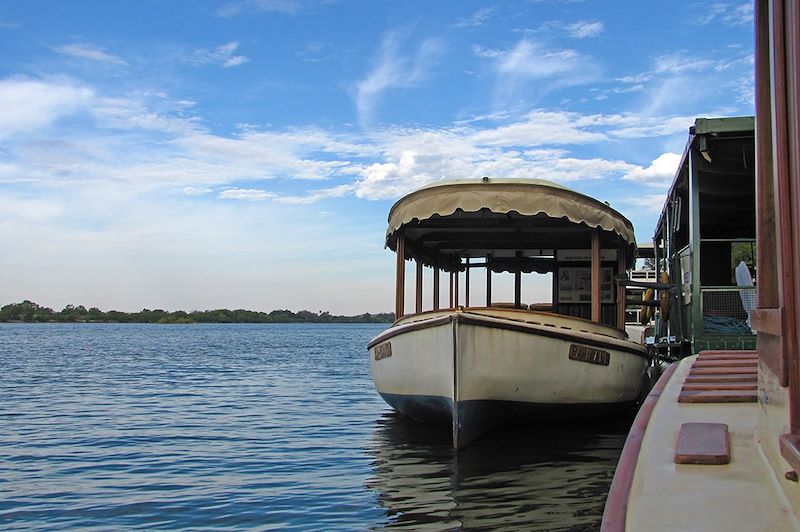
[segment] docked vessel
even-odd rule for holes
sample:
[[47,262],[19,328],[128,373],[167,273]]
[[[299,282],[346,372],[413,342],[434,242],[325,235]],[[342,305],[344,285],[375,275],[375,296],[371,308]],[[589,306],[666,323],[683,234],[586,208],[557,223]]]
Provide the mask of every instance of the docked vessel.
[[[480,181],[446,181],[418,190],[399,200],[390,211],[386,245],[397,254],[396,322],[369,343],[371,371],[377,391],[396,411],[416,419],[451,423],[454,449],[463,447],[495,425],[510,421],[537,423],[550,416],[574,416],[587,418],[634,404],[644,384],[649,355],[644,347],[628,340],[625,330],[625,278],[635,254],[634,231],[629,221],[606,204],[552,183],[534,180],[484,178]],[[527,305],[522,303],[522,276],[535,273],[549,275],[553,280],[547,291],[549,302]],[[514,277],[514,302],[498,303],[492,299],[493,274],[508,272]],[[470,305],[470,272],[477,268],[485,270],[485,304]],[[415,262],[414,312],[405,316],[405,276],[407,259]],[[423,308],[424,268],[431,269],[430,308]],[[440,308],[442,272],[449,273],[449,306]]]
[[[668,200],[673,202],[682,191],[687,196],[689,212],[680,217],[680,208],[666,206],[665,212],[675,223],[658,224],[656,243],[666,259],[676,258],[681,269],[678,311],[662,321],[661,331],[669,331],[667,346],[685,357],[669,366],[640,409],[624,447],[608,498],[601,528],[604,532],[695,530],[800,530],[800,247],[800,99],[800,53],[800,0],[759,0],[755,2],[755,55],[756,121],[739,118],[699,122],[691,132],[683,158],[690,166],[681,165]],[[732,255],[735,244],[747,246],[755,235],[754,264]],[[754,265],[757,270],[755,290],[746,271]],[[704,177],[721,186],[704,192]],[[693,176],[691,165],[702,166],[704,174]],[[682,189],[683,173],[689,176],[688,187]],[[735,217],[723,215],[734,204]],[[749,148],[735,139],[748,137]],[[719,328],[721,317],[729,327]]]

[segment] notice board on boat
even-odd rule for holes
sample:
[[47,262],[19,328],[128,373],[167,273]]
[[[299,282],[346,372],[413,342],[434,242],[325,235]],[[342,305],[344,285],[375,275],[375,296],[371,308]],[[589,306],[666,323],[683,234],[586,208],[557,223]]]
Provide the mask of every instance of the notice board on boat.
[[[560,267],[558,270],[558,303],[591,303],[591,267]],[[601,303],[614,303],[614,297],[613,268],[604,266],[601,270]]]

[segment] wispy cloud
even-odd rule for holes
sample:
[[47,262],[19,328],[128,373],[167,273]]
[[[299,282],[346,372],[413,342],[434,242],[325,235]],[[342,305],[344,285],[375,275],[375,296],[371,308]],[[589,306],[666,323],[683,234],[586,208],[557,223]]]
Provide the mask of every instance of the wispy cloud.
[[478,57],[492,61],[495,71],[495,93],[496,105],[502,106],[511,101],[516,101],[522,98],[532,104],[544,95],[556,89],[589,83],[599,78],[601,71],[600,65],[590,57],[570,48],[549,48],[529,37],[525,37],[508,50],[487,49],[473,44],[473,53]]
[[641,209],[650,214],[659,213],[663,208],[666,197],[666,192],[663,193],[649,194],[625,197],[620,199],[621,204],[629,205]]
[[209,194],[214,190],[207,187],[199,187],[189,186],[183,188],[182,192],[186,195],[191,196],[200,196],[204,195]]
[[0,28],[9,29],[14,29],[19,28],[23,26],[21,23],[10,22],[6,21],[0,21]]
[[404,53],[403,47],[408,39],[408,34],[399,30],[388,31],[384,36],[374,67],[356,86],[356,105],[360,121],[364,124],[368,124],[372,119],[373,112],[383,92],[390,89],[405,89],[417,86],[425,80],[430,71],[436,64],[443,51],[443,44],[437,39],[430,38],[422,41],[413,53]]
[[469,17],[458,19],[454,25],[456,28],[477,27],[483,25],[491,16],[495,9],[494,7],[485,7],[479,9],[470,15]]
[[296,52],[297,57],[301,59],[302,61],[310,63],[316,63],[328,61],[336,57],[332,43],[326,42],[312,41],[306,43],[302,49]]
[[719,20],[724,24],[728,26],[746,26],[752,24],[754,19],[752,2],[736,3],[728,3],[698,4],[692,11],[691,23],[703,26]]
[[224,68],[228,68],[241,65],[250,61],[249,58],[243,55],[234,55],[240,44],[238,41],[231,41],[212,50],[196,50],[185,58],[188,63],[199,65],[214,64],[222,66]]
[[564,27],[570,36],[574,38],[580,39],[596,37],[600,35],[604,32],[604,25],[602,21],[578,21],[573,23],[567,23]]
[[230,188],[232,189],[226,189],[220,192],[218,197],[221,199],[241,200],[252,201],[263,201],[277,197],[274,193],[260,189]]
[[217,16],[224,17],[230,17],[244,13],[251,12],[270,12],[294,15],[304,8],[304,3],[299,0],[241,0],[232,2],[226,3],[216,11]]
[[83,59],[88,59],[94,61],[104,62],[118,64],[126,64],[126,62],[121,58],[106,51],[99,47],[86,43],[73,43],[53,48],[53,50],[59,53]]
[[[207,196],[225,200],[270,201],[292,205],[303,205],[349,195],[367,199],[394,198],[422,185],[445,178],[491,176],[534,177],[565,182],[604,179],[632,180],[649,185],[664,184],[677,165],[674,154],[664,154],[645,167],[621,159],[576,156],[571,149],[580,145],[621,142],[644,138],[684,134],[692,118],[676,116],[646,116],[639,114],[591,114],[537,109],[521,116],[498,114],[438,127],[387,127],[372,130],[369,135],[336,133],[316,128],[296,128],[264,132],[250,126],[233,135],[212,134],[197,119],[178,116],[184,109],[179,102],[172,102],[172,113],[154,109],[170,100],[162,96],[141,94],[124,97],[97,95],[93,89],[63,82],[4,80],[0,85],[0,105],[18,110],[17,101],[30,101],[45,107],[10,119],[2,114],[0,132],[7,135],[37,121],[42,137],[35,143],[9,145],[5,164],[0,169],[0,183],[27,181],[82,187],[92,184],[133,190],[180,189],[185,196]],[[262,180],[299,180],[326,181],[327,187],[300,185],[298,193],[290,194],[251,186]],[[74,115],[93,120],[95,129],[79,134],[71,130],[69,142],[60,140],[57,119]],[[64,94],[48,104],[43,95]]]

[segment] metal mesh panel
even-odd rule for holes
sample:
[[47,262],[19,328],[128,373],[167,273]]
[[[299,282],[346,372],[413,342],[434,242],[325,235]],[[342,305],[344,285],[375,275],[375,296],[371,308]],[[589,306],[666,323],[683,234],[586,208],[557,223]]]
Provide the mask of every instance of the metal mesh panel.
[[750,325],[749,311],[755,308],[756,298],[756,289],[751,287],[735,287],[737,288],[706,290],[702,290],[703,326],[705,334],[753,334]]

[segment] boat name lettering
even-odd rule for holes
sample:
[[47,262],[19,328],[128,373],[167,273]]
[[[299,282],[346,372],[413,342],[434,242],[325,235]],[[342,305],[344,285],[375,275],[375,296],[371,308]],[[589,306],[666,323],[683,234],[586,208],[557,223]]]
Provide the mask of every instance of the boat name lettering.
[[594,364],[608,366],[610,362],[610,354],[606,351],[585,346],[572,344],[569,351],[569,357],[570,359]]
[[376,361],[379,360],[393,356],[392,355],[392,349],[391,342],[386,342],[376,346],[374,349],[374,358]]

